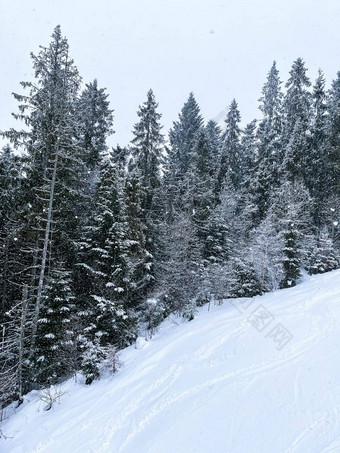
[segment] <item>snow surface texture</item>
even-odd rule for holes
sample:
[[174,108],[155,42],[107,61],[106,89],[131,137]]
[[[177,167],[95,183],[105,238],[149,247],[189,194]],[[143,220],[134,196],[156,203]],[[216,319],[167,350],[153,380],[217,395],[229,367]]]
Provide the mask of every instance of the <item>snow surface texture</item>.
[[124,364],[115,376],[106,378],[89,386],[70,380],[63,385],[64,394],[51,410],[43,411],[44,404],[37,397],[37,392],[30,392],[21,408],[1,426],[3,433],[12,438],[0,439],[0,453],[69,453],[84,452],[137,453],[246,453],[317,453],[340,452],[340,270],[319,276],[307,277],[297,287],[249,299],[225,300],[223,306],[203,307],[194,321],[175,325],[174,319],[164,322],[158,334],[150,341],[139,340],[136,347],[132,346],[121,353],[120,358]]

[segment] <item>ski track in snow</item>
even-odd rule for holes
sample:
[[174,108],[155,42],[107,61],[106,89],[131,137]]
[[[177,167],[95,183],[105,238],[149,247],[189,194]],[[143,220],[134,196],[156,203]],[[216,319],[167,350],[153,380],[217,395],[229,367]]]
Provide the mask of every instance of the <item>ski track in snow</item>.
[[[133,346],[121,352],[122,367],[115,376],[104,378],[90,386],[70,380],[62,386],[66,392],[61,398],[61,403],[45,413],[34,392],[26,396],[25,403],[0,427],[8,439],[0,439],[0,453],[207,453],[211,450],[217,453],[340,453],[340,270],[319,276],[308,277],[297,287],[254,298],[250,310],[240,314],[229,300],[207,312],[207,306],[201,308],[197,318],[189,323],[165,321],[152,341],[141,341],[138,350]],[[246,318],[259,305],[264,306],[275,318],[274,324],[279,322],[292,333],[293,339],[281,350],[277,350],[273,341],[265,336],[269,329],[259,333]]]

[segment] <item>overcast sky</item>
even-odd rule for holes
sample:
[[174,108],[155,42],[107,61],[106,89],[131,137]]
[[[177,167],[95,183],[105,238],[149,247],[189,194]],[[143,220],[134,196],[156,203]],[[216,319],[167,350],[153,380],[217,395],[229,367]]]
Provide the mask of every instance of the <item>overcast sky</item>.
[[340,69],[340,0],[108,0],[0,0],[0,129],[4,130],[11,126],[22,127],[9,115],[17,108],[11,92],[22,92],[19,81],[33,79],[32,67],[29,55],[31,51],[37,54],[39,45],[48,45],[54,27],[59,23],[70,44],[70,52],[85,83],[97,78],[100,86],[107,88],[115,118],[115,134],[109,143],[125,145],[131,138],[131,130],[137,119],[136,113],[138,106],[145,100],[147,90],[152,87],[158,101],[165,133],[176,118],[190,91],[194,91],[206,120],[219,117],[235,96],[239,104],[243,125],[259,115],[257,99],[274,58],[285,82],[292,62],[300,56],[305,60],[311,79],[315,79],[319,67],[323,68],[329,85]]

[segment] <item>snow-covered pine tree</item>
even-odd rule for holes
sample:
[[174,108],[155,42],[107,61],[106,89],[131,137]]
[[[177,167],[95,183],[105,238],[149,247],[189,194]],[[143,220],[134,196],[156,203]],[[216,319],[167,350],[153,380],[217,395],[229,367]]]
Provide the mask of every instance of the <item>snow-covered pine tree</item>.
[[139,214],[144,223],[146,228],[144,232],[147,240],[146,247],[151,259],[154,254],[155,242],[157,239],[157,220],[160,210],[160,199],[161,171],[164,157],[164,138],[161,132],[162,127],[160,123],[161,114],[157,112],[158,105],[152,90],[148,90],[146,102],[140,106],[137,113],[139,120],[135,125],[133,131],[133,137],[130,150],[131,154],[131,160],[129,166],[130,173],[137,173],[135,177],[139,179],[139,186],[141,190],[139,194],[141,206],[141,210]]
[[18,207],[18,202],[17,198],[21,177],[20,159],[14,155],[12,150],[9,145],[5,145],[0,154],[0,230],[2,230],[7,221],[12,217]]
[[201,115],[199,106],[193,94],[191,92],[188,99],[185,103],[179,115],[178,120],[174,122],[169,134],[170,145],[168,149],[164,166],[164,174],[162,182],[162,189],[163,209],[166,213],[167,221],[169,222],[182,212],[183,197],[187,189],[187,184],[186,173],[188,172],[191,160],[191,153],[196,142],[197,134],[203,126],[203,120]]
[[278,229],[277,220],[274,215],[271,207],[267,213],[265,218],[261,221],[259,225],[251,231],[249,242],[249,254],[255,270],[262,291],[272,291],[278,289],[284,277],[283,266],[283,260],[284,240],[283,236]]
[[20,159],[14,155],[9,145],[5,145],[0,155],[0,296],[1,300],[0,319],[0,323],[6,311],[10,308],[12,301],[20,296],[20,287],[13,282],[18,283],[17,273],[21,268],[18,258],[18,250],[20,246],[17,233],[20,223],[17,217],[17,213],[21,205],[21,182],[22,176]]
[[327,228],[323,228],[319,233],[314,244],[312,244],[311,251],[307,263],[307,269],[310,275],[317,274],[327,272],[338,268],[340,263],[339,258],[339,251],[336,251],[334,245],[332,237]]
[[220,192],[227,177],[229,177],[236,189],[240,186],[242,179],[241,171],[242,165],[242,160],[240,140],[241,130],[239,125],[241,120],[240,114],[236,100],[234,99],[231,104],[225,120],[226,125],[226,129],[223,135],[223,142],[222,146],[217,179],[217,185],[216,189],[218,194]]
[[76,371],[79,364],[77,360],[75,322],[76,318],[75,313],[75,299],[72,289],[71,273],[65,270],[62,263],[56,263],[54,269],[50,270],[50,274],[46,279],[42,299],[42,304],[38,321],[36,337],[35,348],[31,362],[31,378],[33,381],[43,385],[49,384],[50,385],[57,383],[60,378],[69,376]]
[[214,174],[212,153],[216,144],[209,140],[209,134],[202,128],[197,130],[191,146],[190,157],[185,174],[181,174],[173,155],[171,152],[165,168],[165,174],[162,184],[163,203],[162,218],[158,226],[159,234],[159,248],[156,255],[156,283],[155,292],[158,300],[163,301],[164,311],[173,310],[186,316],[191,319],[195,310],[195,299],[203,288],[202,280],[204,257],[207,252],[208,245],[206,240],[208,236],[207,221],[214,205],[213,180]]
[[284,276],[280,284],[282,288],[294,286],[301,274],[300,270],[305,259],[305,255],[306,251],[301,248],[303,236],[311,232],[312,228],[311,215],[313,208],[313,201],[303,182],[297,181],[293,183],[287,180],[278,189],[273,190],[271,206],[277,227],[276,228],[283,240],[283,268]]
[[[214,207],[208,220],[207,229],[210,233],[207,237],[207,248],[209,252],[207,259],[208,263],[205,270],[206,285],[210,288],[210,293],[220,299],[228,297],[236,297],[235,289],[245,284],[245,275],[246,269],[248,266],[250,281],[253,277],[252,262],[246,258],[246,249],[248,232],[251,227],[251,215],[249,203],[245,192],[236,189],[228,177],[220,194],[220,199],[218,204]],[[258,293],[258,289],[254,292]]]
[[221,149],[222,143],[222,130],[218,124],[213,120],[209,120],[206,125],[205,129],[209,150],[210,162],[209,166],[211,171],[211,176],[216,180]]
[[281,143],[282,121],[282,98],[281,83],[275,61],[274,61],[262,90],[262,94],[259,108],[263,115],[263,119],[260,121],[257,132],[257,151],[254,174],[249,182],[251,196],[255,207],[254,216],[254,221],[256,225],[263,219],[269,207],[269,199],[271,190],[279,184],[280,174],[279,170],[282,165],[282,148]]
[[209,233],[206,239],[206,248],[209,253],[207,259],[213,263],[223,263],[229,260],[234,254],[243,241],[243,228],[241,224],[243,216],[240,211],[240,197],[238,193],[235,189],[230,179],[227,179],[221,192],[219,197],[219,201],[213,208],[207,223],[207,229]]
[[330,192],[338,197],[339,195],[340,167],[340,90],[340,72],[337,73],[337,78],[333,80],[329,94],[327,105],[327,107],[329,118],[328,130],[329,138],[328,154],[327,159],[327,181],[328,185],[327,187]]
[[87,84],[76,103],[76,111],[79,118],[78,120],[80,140],[80,145],[85,154],[84,159],[89,169],[94,170],[99,164],[102,157],[107,151],[106,138],[113,133],[113,111],[109,107],[108,95],[105,88],[99,88],[96,78],[92,83]]
[[209,235],[208,222],[214,206],[214,190],[212,174],[213,172],[208,136],[203,128],[198,133],[191,154],[191,160],[186,179],[186,190],[183,196],[183,208],[191,218],[197,232],[203,254],[201,259],[207,259],[210,255],[207,239]]
[[187,313],[194,309],[194,300],[202,288],[202,252],[197,230],[196,226],[192,219],[192,212],[183,211],[174,213],[171,224],[165,220],[160,226],[160,238],[162,245],[162,259],[156,263],[157,265],[155,270],[156,280],[156,286],[154,290],[159,300],[162,300],[165,308],[169,312],[175,312],[179,314]]
[[327,111],[327,94],[325,88],[325,77],[320,69],[313,88],[311,120],[310,134],[308,142],[309,148],[306,160],[305,177],[306,186],[309,190],[315,202],[314,217],[314,224],[319,227],[322,223],[325,200],[328,194],[328,165],[329,133],[329,123]]
[[249,256],[243,256],[240,254],[231,258],[226,270],[229,270],[228,274],[228,297],[253,297],[262,293],[263,289],[257,275],[256,270]]
[[254,120],[245,126],[241,140],[241,153],[242,157],[241,176],[242,186],[246,186],[246,190],[248,190],[255,171],[255,164],[257,160],[257,152],[258,148],[257,143],[257,122],[258,121]]
[[302,124],[303,130],[306,131],[309,125],[311,102],[311,95],[308,89],[311,85],[311,83],[307,75],[307,70],[304,62],[302,58],[299,58],[294,61],[291,69],[289,73],[290,76],[286,84],[286,94],[283,102],[284,114],[284,137],[285,143],[289,143],[289,136],[293,133],[297,119]]
[[138,169],[144,193],[142,199],[142,209],[146,212],[151,213],[154,207],[153,204],[155,192],[160,188],[161,166],[163,159],[163,149],[164,139],[161,131],[162,127],[160,123],[161,115],[157,111],[158,105],[152,90],[148,90],[147,99],[145,103],[140,106],[137,113],[139,120],[135,125],[133,131],[134,136],[131,143],[131,148],[132,162],[129,167],[132,169]]
[[117,170],[111,158],[106,158],[102,163],[100,171],[100,179],[94,196],[93,211],[88,225],[85,229],[85,239],[82,243],[82,249],[81,256],[83,261],[77,264],[80,270],[80,278],[86,281],[82,297],[83,303],[82,313],[86,327],[87,339],[93,343],[96,339],[99,346],[113,345],[119,348],[126,346],[135,338],[135,317],[133,311],[129,308],[130,302],[130,289],[128,262],[130,249],[130,240],[128,226],[124,212],[124,201],[120,192],[121,184]]
[[192,92],[191,92],[180,113],[178,120],[174,122],[173,126],[169,133],[170,143],[169,157],[174,167],[176,168],[176,172],[180,177],[184,175],[188,169],[190,160],[190,156],[196,139],[196,135],[203,125],[203,120],[201,115],[199,106]]
[[307,137],[310,124],[311,112],[311,94],[308,89],[311,83],[306,74],[307,70],[304,61],[299,57],[293,64],[290,72],[290,76],[286,84],[287,91],[283,103],[284,117],[282,137],[283,146],[285,147],[285,155],[283,161],[283,170],[286,174],[286,177],[293,181],[297,178],[302,177],[305,181],[306,175],[306,162],[308,158],[308,142]]
[[141,304],[154,284],[154,260],[153,256],[149,251],[150,243],[151,238],[147,236],[148,230],[145,220],[145,214],[142,208],[143,187],[141,185],[141,177],[137,168],[130,174],[126,176],[123,194],[125,203],[124,212],[124,217],[127,224],[127,244],[128,248],[127,259],[127,283],[129,290],[129,304],[133,309],[140,310]]

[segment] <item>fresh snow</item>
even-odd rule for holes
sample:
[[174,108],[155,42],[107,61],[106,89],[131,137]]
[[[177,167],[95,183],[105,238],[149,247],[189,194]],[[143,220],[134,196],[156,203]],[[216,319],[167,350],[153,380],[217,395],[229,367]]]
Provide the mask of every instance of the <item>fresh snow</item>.
[[[50,411],[43,411],[45,403],[38,399],[38,392],[32,392],[26,396],[24,404],[0,426],[7,439],[0,439],[0,453],[87,453],[195,453],[328,453],[340,452],[340,270],[319,276],[307,277],[298,286],[251,299],[226,300],[222,306],[202,307],[194,321],[185,323],[175,318],[165,321],[156,336],[147,342],[140,337],[135,345],[119,354],[122,365],[116,376],[106,377],[90,386],[85,386],[81,380],[66,382],[62,387],[65,393]],[[272,321],[262,331],[264,321]]]

